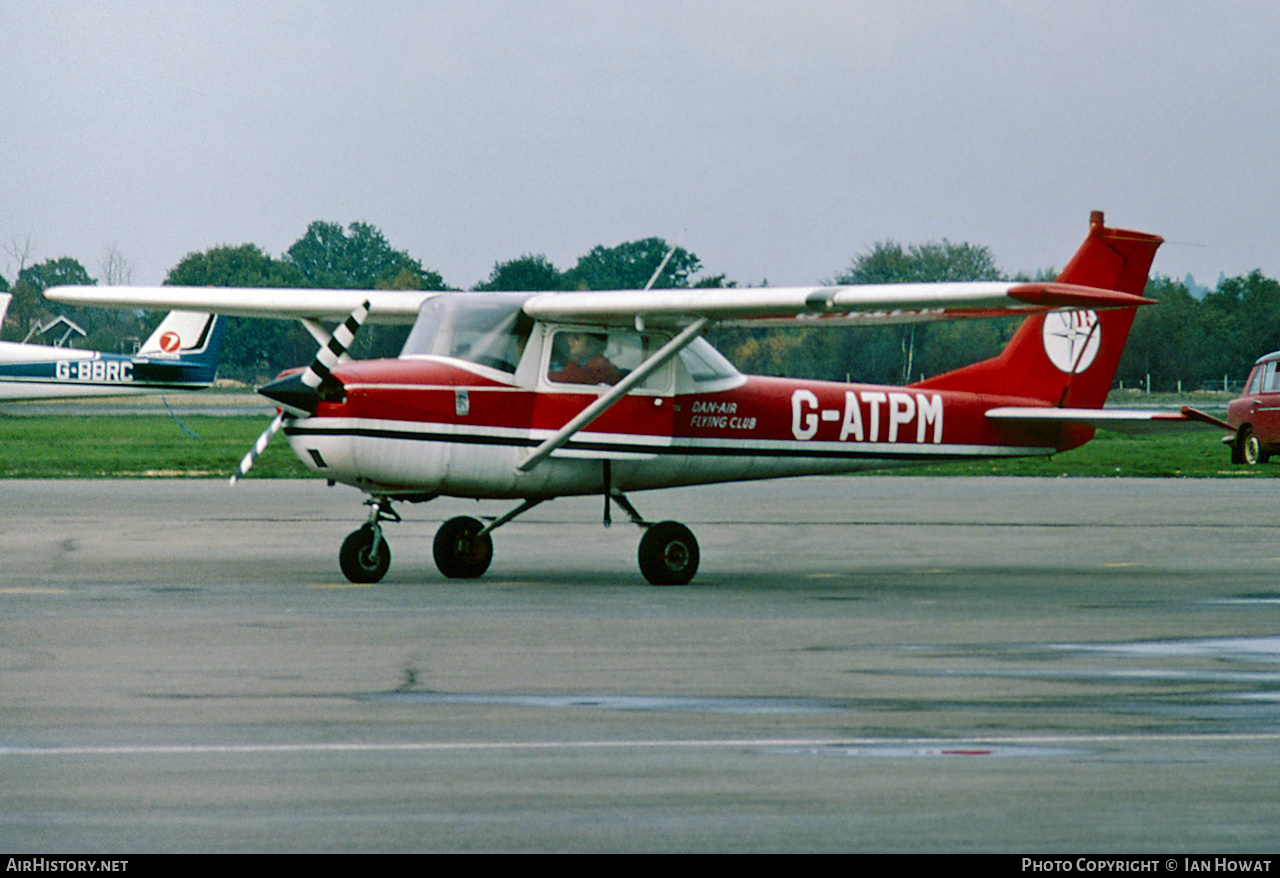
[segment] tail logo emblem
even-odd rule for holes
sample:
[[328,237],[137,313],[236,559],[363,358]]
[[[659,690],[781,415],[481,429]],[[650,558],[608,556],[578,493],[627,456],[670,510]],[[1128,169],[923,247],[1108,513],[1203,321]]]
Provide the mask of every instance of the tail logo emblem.
[[1092,364],[1098,351],[1101,333],[1096,312],[1087,310],[1068,312],[1052,312],[1046,315],[1043,322],[1043,343],[1046,354],[1053,365],[1064,373],[1082,373]]
[[181,340],[179,334],[172,332],[165,332],[160,338],[159,343],[162,350],[168,353],[176,352],[181,347]]

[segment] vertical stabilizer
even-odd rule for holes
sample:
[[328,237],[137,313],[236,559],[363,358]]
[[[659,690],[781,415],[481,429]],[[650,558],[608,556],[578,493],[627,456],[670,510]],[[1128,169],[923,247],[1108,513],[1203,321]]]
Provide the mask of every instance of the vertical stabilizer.
[[[1053,312],[1028,318],[997,357],[930,378],[915,387],[1020,397],[1066,408],[1100,408],[1106,399],[1135,315],[1135,307],[1097,311]],[[1142,295],[1155,252],[1162,241],[1159,236],[1105,227],[1103,213],[1096,210],[1091,216],[1089,235],[1058,277],[1059,282]]]
[[208,386],[215,381],[222,343],[228,323],[227,317],[193,312],[171,311],[135,355],[136,360],[146,359],[152,368],[168,369],[165,380],[187,384]]
[[220,345],[226,320],[210,314],[175,310],[169,313],[137,352],[138,356],[159,358],[170,357],[199,362],[209,360],[216,363],[220,352]]

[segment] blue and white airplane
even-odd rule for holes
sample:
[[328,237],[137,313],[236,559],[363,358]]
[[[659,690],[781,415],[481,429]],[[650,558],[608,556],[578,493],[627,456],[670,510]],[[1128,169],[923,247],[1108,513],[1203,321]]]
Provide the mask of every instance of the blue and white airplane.
[[[131,395],[180,390],[197,390],[209,387],[215,379],[221,346],[226,327],[226,317],[187,311],[171,311],[135,355],[121,355],[36,344],[0,342],[0,400],[17,400]],[[11,299],[10,294],[0,292],[0,323]]]

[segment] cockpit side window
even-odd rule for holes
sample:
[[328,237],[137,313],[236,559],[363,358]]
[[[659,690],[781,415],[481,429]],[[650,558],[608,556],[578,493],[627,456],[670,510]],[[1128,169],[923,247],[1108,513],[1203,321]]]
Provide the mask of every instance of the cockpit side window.
[[[559,384],[608,386],[615,384],[639,366],[668,339],[662,336],[627,329],[596,327],[582,328],[567,327],[553,332],[545,373],[547,380]],[[669,387],[671,372],[669,362],[645,378],[638,388],[643,390],[662,391]]]

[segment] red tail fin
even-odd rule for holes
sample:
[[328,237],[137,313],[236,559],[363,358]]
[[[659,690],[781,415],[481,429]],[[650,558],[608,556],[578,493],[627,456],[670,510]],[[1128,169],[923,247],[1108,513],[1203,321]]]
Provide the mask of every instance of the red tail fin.
[[[1107,396],[1135,314],[1134,307],[1101,311],[1055,312],[1028,318],[997,357],[930,378],[915,387],[1023,397],[1067,408],[1100,408]],[[1092,212],[1088,237],[1058,277],[1057,281],[1141,295],[1156,251],[1162,240],[1159,236],[1105,227],[1102,211]]]

